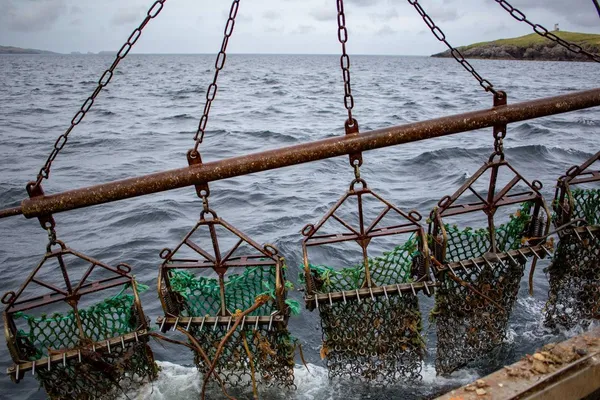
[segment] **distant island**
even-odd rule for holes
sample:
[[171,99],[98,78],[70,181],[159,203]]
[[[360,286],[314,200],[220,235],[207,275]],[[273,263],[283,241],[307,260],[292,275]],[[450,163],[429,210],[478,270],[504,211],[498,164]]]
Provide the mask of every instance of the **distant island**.
[[[29,49],[11,46],[4,46],[0,45],[0,54],[62,54],[58,53],[44,50],[34,49]],[[115,51],[101,51],[97,53],[89,52],[83,53],[75,51],[70,53],[72,55],[115,55],[118,53]]]
[[[573,53],[557,43],[543,37],[535,33],[523,36],[509,39],[502,39],[493,41],[477,43],[457,48],[465,58],[479,59],[535,60],[546,61],[591,61],[584,55]],[[577,44],[587,51],[596,54],[600,53],[600,35],[562,31],[554,31],[553,33],[562,39]],[[432,57],[451,57],[450,49],[448,51],[432,55]]]
[[34,49],[26,49],[17,47],[9,46],[1,46],[0,44],[0,54],[59,54],[49,51]]

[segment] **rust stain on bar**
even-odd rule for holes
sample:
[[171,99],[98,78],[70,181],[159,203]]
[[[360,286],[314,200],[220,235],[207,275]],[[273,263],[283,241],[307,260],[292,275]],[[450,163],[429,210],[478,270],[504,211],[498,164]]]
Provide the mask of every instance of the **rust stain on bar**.
[[[56,194],[27,199],[22,202],[21,209],[23,215],[29,218],[81,208],[223,179],[314,161],[406,143],[489,127],[499,123],[512,123],[596,106],[600,106],[600,88],[579,92],[456,115],[400,126],[391,127],[353,135],[348,135],[207,163],[103,184]],[[19,214],[14,210],[12,215]]]

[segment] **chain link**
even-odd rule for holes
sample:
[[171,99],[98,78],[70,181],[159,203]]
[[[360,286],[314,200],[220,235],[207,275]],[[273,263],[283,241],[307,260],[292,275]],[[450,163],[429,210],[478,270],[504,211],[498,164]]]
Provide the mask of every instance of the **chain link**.
[[348,116],[347,125],[351,127],[354,126],[354,119],[352,113],[354,105],[354,99],[351,90],[350,67],[350,59],[346,49],[346,44],[348,40],[348,32],[346,26],[346,21],[344,9],[344,4],[343,0],[337,0],[337,7],[338,13],[337,17],[338,27],[338,39],[342,46],[342,54],[340,60],[340,64],[342,71],[344,83],[344,105],[348,112]]
[[467,61],[459,50],[451,45],[446,38],[446,36],[439,26],[437,26],[433,20],[425,11],[418,1],[419,0],[407,0],[416,10],[421,16],[435,37],[446,45],[450,49],[452,57],[468,71],[478,81],[480,85],[486,92],[490,92],[497,96],[497,92],[494,88],[492,83],[488,80],[483,78],[468,61]]
[[226,52],[229,40],[233,32],[235,24],[235,19],[238,13],[240,0],[234,0],[231,6],[228,19],[224,31],[224,36],[221,48],[217,56],[215,63],[215,72],[213,82],[208,87],[206,97],[206,102],[203,113],[199,123],[197,131],[194,136],[195,145],[194,148],[193,153],[197,154],[199,146],[203,141],[211,107],[216,95],[218,88],[217,82],[220,71],[224,68],[225,62],[227,57]]
[[126,42],[119,50],[112,64],[102,75],[98,82],[98,85],[90,97],[88,97],[73,118],[69,127],[63,134],[58,137],[51,152],[44,165],[40,170],[35,181],[35,186],[39,186],[43,179],[48,179],[50,175],[51,166],[59,153],[67,143],[69,135],[76,126],[81,122],[93,105],[97,96],[109,83],[113,77],[114,72],[120,61],[124,59],[138,40],[147,24],[161,12],[164,6],[165,0],[157,0],[149,9],[146,16],[140,25],[131,33]]
[[526,23],[532,27],[535,33],[557,43],[572,52],[578,54],[582,54],[596,62],[600,62],[600,55],[591,53],[586,51],[580,46],[574,43],[569,42],[559,37],[541,25],[534,23],[527,19],[526,15],[518,9],[513,6],[505,0],[494,0],[515,19],[518,21]]

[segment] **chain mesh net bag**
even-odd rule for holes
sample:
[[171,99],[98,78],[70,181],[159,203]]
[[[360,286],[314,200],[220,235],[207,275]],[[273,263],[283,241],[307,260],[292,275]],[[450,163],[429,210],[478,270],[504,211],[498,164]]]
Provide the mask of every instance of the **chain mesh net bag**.
[[[377,385],[386,385],[401,381],[412,381],[420,379],[425,346],[421,333],[421,320],[417,292],[426,289],[430,294],[428,262],[428,250],[423,230],[418,221],[421,217],[415,211],[405,213],[370,190],[363,179],[358,178],[352,182],[349,190],[322,219],[317,225],[307,225],[303,230],[304,273],[300,277],[306,288],[306,303],[310,310],[317,308],[320,314],[323,339],[321,355],[325,360],[331,378],[340,377],[359,380]],[[308,247],[355,241],[359,244],[363,257],[363,262],[353,267],[338,268],[308,263]],[[378,257],[368,257],[367,248],[373,238],[384,236],[400,240],[401,235],[409,235],[408,239]],[[370,224],[366,222],[367,204],[383,207]],[[350,214],[358,218],[358,226],[354,226],[342,218],[343,208],[349,204]],[[332,233],[328,233],[332,222],[338,224]],[[337,231],[339,225],[346,229],[341,233]],[[353,209],[354,203],[358,205],[358,210]]]
[[[446,375],[475,361],[484,359],[504,341],[508,322],[518,291],[528,257],[540,258],[550,253],[543,240],[549,228],[549,212],[540,193],[541,183],[535,181],[530,184],[500,156],[495,154],[453,195],[443,197],[431,214],[429,229],[431,245],[435,255],[434,260],[439,286],[435,298],[435,306],[430,315],[437,325],[437,348],[436,369],[438,373]],[[481,212],[486,216],[487,226],[475,229],[468,227],[462,229],[446,222],[448,218]],[[509,216],[508,222],[496,226],[498,208],[514,204],[518,210]],[[470,193],[475,199],[466,198],[465,193]],[[482,184],[487,193],[480,193]]]
[[[5,333],[9,349],[15,365],[9,369],[12,379],[18,382],[28,370],[36,377],[51,399],[93,398],[112,399],[152,381],[157,378],[158,369],[148,342],[147,321],[138,298],[138,285],[129,273],[131,268],[123,263],[115,268],[68,248],[61,241],[56,241],[57,248],[49,244],[46,254],[18,291],[6,293],[2,300],[7,306],[4,312]],[[46,314],[47,309],[56,309],[57,305],[67,305],[68,311]],[[96,298],[115,290],[119,291],[96,303]],[[49,293],[40,294],[40,288],[51,289]],[[88,269],[78,268],[86,264]]]
[[[286,298],[287,286],[284,261],[272,245],[261,246],[219,217],[212,210],[202,211],[200,220],[174,250],[166,249],[160,254],[163,259],[159,275],[159,294],[166,316],[158,320],[162,330],[176,329],[185,334],[193,345],[195,364],[205,378],[218,376],[217,381],[229,387],[247,386],[250,381],[287,388],[294,388],[294,359],[296,340],[288,331],[287,324],[290,313],[298,309],[297,303]],[[210,239],[211,251],[199,244],[207,235]],[[233,244],[229,249],[228,239]]]
[[[600,171],[591,168],[600,158],[600,151],[581,165],[570,168],[565,175],[558,179],[554,203],[554,222],[558,229],[568,228],[559,232],[559,240],[556,252],[550,265],[546,270],[550,283],[549,296],[545,309],[545,325],[554,328],[558,326],[569,329],[579,325],[588,326],[591,321],[600,318],[600,192],[596,185],[600,180]],[[588,187],[578,187],[574,185],[585,185]]]

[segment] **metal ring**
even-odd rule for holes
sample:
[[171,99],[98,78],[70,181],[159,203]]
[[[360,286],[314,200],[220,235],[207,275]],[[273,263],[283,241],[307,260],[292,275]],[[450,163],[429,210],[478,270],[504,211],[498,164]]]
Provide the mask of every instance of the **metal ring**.
[[358,183],[361,183],[363,187],[363,191],[365,189],[367,189],[367,185],[366,181],[361,178],[357,178],[352,181],[350,185],[350,191],[354,192],[355,190],[354,186]]
[[446,195],[439,200],[438,205],[439,207],[444,208],[447,206],[451,199],[451,196],[447,195]]
[[573,166],[567,170],[566,174],[567,176],[572,177],[576,176],[580,171],[579,166]]
[[[4,294],[1,300],[2,303],[6,305],[7,305],[13,302],[16,297],[16,296],[15,292],[11,291],[9,291]],[[10,297],[10,298],[7,297],[11,296]]]
[[117,270],[126,274],[130,273],[132,269],[128,264],[124,263],[119,263],[121,264],[117,265]]
[[304,236],[308,236],[313,233],[314,229],[315,228],[313,224],[308,224],[301,230],[301,234]]
[[201,212],[200,217],[201,220],[205,220],[205,215],[207,214],[211,214],[213,218],[214,219],[218,219],[217,213],[212,210],[209,209],[208,211],[204,211],[204,210]]
[[159,254],[160,258],[165,260],[170,257],[172,252],[171,249],[167,248],[164,248]]
[[415,210],[411,210],[408,215],[413,219],[417,221],[418,221],[422,220],[422,216],[419,212]]
[[277,248],[273,245],[268,243],[263,246],[264,251],[270,255],[272,257],[273,257],[279,254],[279,252]]
[[538,180],[533,180],[532,183],[532,187],[536,190],[538,191],[542,190],[543,186],[543,184]]

